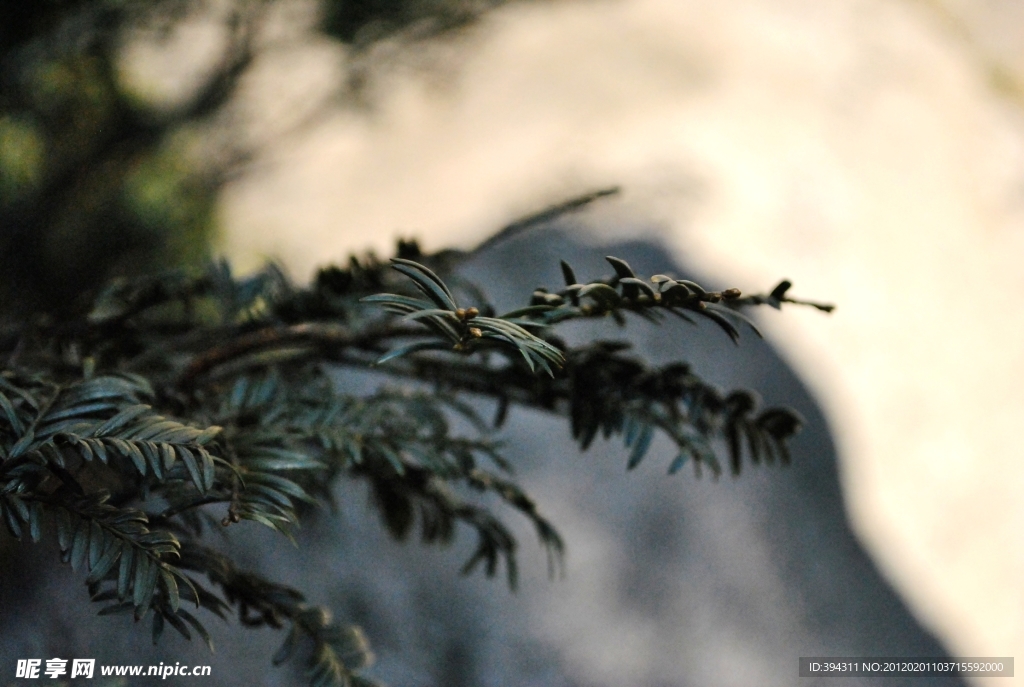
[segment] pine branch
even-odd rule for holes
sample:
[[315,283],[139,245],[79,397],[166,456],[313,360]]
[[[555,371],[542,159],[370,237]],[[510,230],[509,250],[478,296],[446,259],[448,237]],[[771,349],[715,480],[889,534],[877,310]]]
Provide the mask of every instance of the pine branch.
[[181,567],[205,574],[223,593],[228,605],[237,607],[238,620],[247,627],[269,626],[278,629],[289,626],[285,641],[273,658],[274,665],[280,665],[293,657],[299,645],[299,637],[304,635],[312,641],[313,647],[305,662],[311,685],[330,687],[351,686],[372,687],[376,684],[355,672],[373,663],[373,655],[362,632],[358,627],[334,624],[327,609],[306,604],[303,594],[295,589],[269,581],[254,574],[240,571],[229,558],[208,548],[191,544],[182,548]]
[[[223,528],[245,519],[290,536],[311,507],[332,502],[332,485],[339,479],[366,480],[387,530],[398,539],[417,529],[424,544],[446,543],[468,526],[477,543],[462,571],[505,572],[512,588],[518,577],[517,540],[485,498],[530,520],[546,553],[551,576],[561,568],[564,542],[531,498],[515,482],[502,443],[492,436],[512,406],[541,409],[565,419],[573,437],[584,451],[599,437],[623,441],[630,470],[644,461],[659,431],[675,445],[666,470],[672,475],[691,462],[695,473],[741,472],[744,463],[789,463],[788,440],[799,430],[801,418],[786,407],[761,408],[756,393],[740,389],[725,394],[696,376],[684,362],[653,367],[631,353],[628,344],[603,340],[570,347],[554,334],[559,323],[608,317],[623,325],[629,313],[657,322],[667,315],[714,322],[735,342],[747,321],[741,307],[803,303],[827,311],[831,306],[788,298],[788,281],[766,295],[742,296],[736,288],[714,293],[693,282],[660,275],[641,280],[623,260],[608,258],[615,275],[582,284],[565,262],[563,290],[536,289],[527,306],[498,316],[478,289],[450,275],[451,255],[423,256],[414,243],[403,243],[391,265],[371,257],[321,271],[309,289],[296,287],[273,265],[246,279],[235,279],[224,262],[192,275],[181,272],[111,285],[84,316],[57,324],[42,319],[20,324],[0,337],[0,347],[19,367],[0,373],[0,514],[12,536],[39,541],[43,519],[55,519],[64,561],[89,571],[87,585],[104,613],[151,614],[154,642],[169,625],[185,637],[210,638],[200,620],[180,605],[182,599],[222,617],[233,608],[243,625],[289,629],[275,663],[289,659],[305,635],[314,648],[305,660],[313,685],[369,685],[357,673],[371,658],[359,629],[332,624],[326,611],[308,605],[298,591],[237,570],[230,559],[201,545],[205,522]],[[414,383],[416,390],[385,385],[364,394],[338,387],[330,371],[337,366],[372,369],[379,377]],[[498,415],[488,424],[475,409],[480,396],[496,400]],[[218,593],[208,589],[188,571],[206,576]]]

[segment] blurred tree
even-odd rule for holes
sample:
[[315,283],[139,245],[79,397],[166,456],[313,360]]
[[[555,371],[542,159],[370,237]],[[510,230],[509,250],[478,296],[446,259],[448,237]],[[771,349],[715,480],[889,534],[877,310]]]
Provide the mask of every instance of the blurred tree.
[[[80,297],[111,276],[147,273],[156,266],[190,263],[206,255],[214,225],[214,204],[218,188],[251,154],[219,120],[257,56],[259,36],[278,0],[159,0],[143,3],[114,0],[49,0],[0,3],[0,275],[0,310],[12,313],[40,310],[66,314]],[[125,47],[135,33],[145,30],[166,36],[191,16],[204,12],[223,28],[222,45],[193,88],[175,102],[158,102],[141,94],[124,74]],[[401,30],[428,37],[467,24],[499,0],[328,0],[321,5],[321,31],[358,51]],[[197,140],[220,137],[217,155],[203,154]]]

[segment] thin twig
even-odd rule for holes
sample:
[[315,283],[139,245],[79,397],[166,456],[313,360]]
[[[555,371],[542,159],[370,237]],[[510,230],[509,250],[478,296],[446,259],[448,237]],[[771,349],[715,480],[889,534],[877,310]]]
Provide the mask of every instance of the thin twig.
[[209,349],[193,358],[180,375],[177,386],[181,388],[190,386],[198,377],[227,362],[255,352],[307,343],[312,343],[328,351],[354,347],[364,347],[386,339],[411,336],[421,336],[426,333],[422,328],[391,324],[377,325],[355,332],[342,326],[319,323],[303,323],[284,327],[268,327],[242,335],[226,343]]
[[512,222],[468,252],[470,255],[479,253],[498,244],[509,240],[529,229],[549,222],[571,212],[581,209],[597,200],[605,197],[617,195],[622,190],[617,186],[595,191],[573,198]]

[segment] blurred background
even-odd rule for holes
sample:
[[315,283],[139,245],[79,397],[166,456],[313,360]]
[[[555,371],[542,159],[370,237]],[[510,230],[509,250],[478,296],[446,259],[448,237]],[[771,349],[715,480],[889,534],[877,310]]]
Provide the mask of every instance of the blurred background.
[[[691,358],[717,384],[754,386],[772,401],[793,403],[811,420],[792,471],[759,471],[715,484],[650,469],[625,476],[620,449],[609,447],[578,457],[557,426],[531,416],[517,419],[526,484],[561,527],[570,545],[568,581],[548,584],[540,562],[515,598],[494,582],[453,578],[457,554],[390,545],[355,494],[342,515],[308,536],[320,569],[337,574],[331,605],[365,625],[380,654],[379,676],[402,684],[703,685],[793,684],[799,654],[1024,656],[1024,452],[1019,439],[1024,422],[1024,315],[1017,302],[1024,273],[1024,4],[1013,0],[545,0],[185,1],[146,3],[69,0],[0,5],[0,310],[9,318],[34,308],[67,313],[100,280],[227,254],[242,270],[278,258],[300,282],[318,265],[370,249],[387,256],[399,236],[416,236],[429,249],[473,246],[514,218],[595,188],[619,184],[624,192],[541,231],[536,242],[491,251],[468,269],[499,303],[522,302],[534,285],[557,283],[557,259],[567,256],[601,274],[600,254],[621,254],[644,274],[672,268],[718,285],[761,291],[787,276],[799,295],[839,304],[832,316],[794,310],[759,315],[771,347],[747,339],[736,356],[720,354],[714,336],[682,329],[664,338],[639,331],[638,345],[650,355]],[[59,569],[36,581],[39,604],[7,585],[2,624],[37,629],[3,645],[3,658],[49,648],[42,599],[65,588],[82,615],[71,625],[109,633],[111,662],[124,662],[130,628],[97,623],[69,571]],[[273,637],[219,653],[224,675],[247,655],[257,683],[279,684],[260,672]],[[278,577],[301,585],[304,561],[285,551],[272,558]],[[617,495],[596,509],[586,497],[596,490]],[[97,641],[93,631],[79,630],[75,646]],[[10,556],[3,574],[24,580]],[[253,533],[252,551],[270,547]]]

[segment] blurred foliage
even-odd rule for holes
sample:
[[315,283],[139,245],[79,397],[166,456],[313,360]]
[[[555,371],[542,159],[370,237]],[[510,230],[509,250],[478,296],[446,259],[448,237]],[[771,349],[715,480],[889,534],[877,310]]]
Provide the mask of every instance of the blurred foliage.
[[[214,208],[218,189],[255,151],[242,149],[238,140],[220,143],[228,154],[200,156],[203,136],[233,138],[229,127],[212,125],[231,101],[258,53],[258,38],[277,0],[156,0],[144,3],[119,0],[42,0],[0,3],[0,275],[0,316],[43,310],[61,315],[88,301],[87,294],[110,277],[145,274],[158,265],[195,263],[206,255],[215,224]],[[186,100],[168,105],[149,101],[128,84],[121,65],[127,40],[144,28],[165,36],[191,15],[212,10],[226,29],[220,56]],[[499,0],[326,0],[321,7],[321,31],[357,50],[403,30],[421,38],[466,25]]]
[[4,274],[0,295],[8,312],[39,308],[64,313],[79,295],[112,274],[140,273],[166,261],[198,256],[211,225],[212,186],[182,164],[167,138],[177,122],[156,122],[148,112],[129,103],[116,71],[118,36],[133,15],[123,4],[105,2],[44,2],[36,3],[4,3],[0,15],[3,54],[0,58],[0,213],[0,269]]

